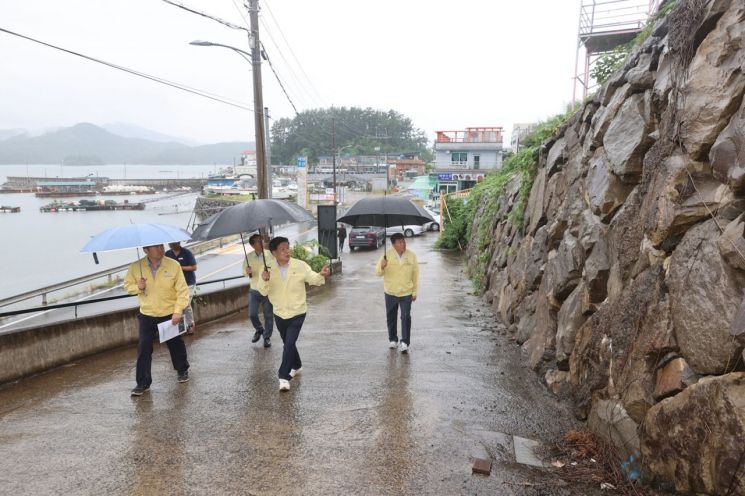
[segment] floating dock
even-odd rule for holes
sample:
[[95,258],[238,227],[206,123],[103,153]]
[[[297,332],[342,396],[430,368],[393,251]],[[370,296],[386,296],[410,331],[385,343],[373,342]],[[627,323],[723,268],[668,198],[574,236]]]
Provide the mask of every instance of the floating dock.
[[56,202],[40,207],[40,212],[66,212],[89,211],[103,211],[126,210],[145,210],[145,203],[128,203],[130,202],[117,203],[109,200],[102,202],[96,202],[88,200],[82,200],[78,202]]

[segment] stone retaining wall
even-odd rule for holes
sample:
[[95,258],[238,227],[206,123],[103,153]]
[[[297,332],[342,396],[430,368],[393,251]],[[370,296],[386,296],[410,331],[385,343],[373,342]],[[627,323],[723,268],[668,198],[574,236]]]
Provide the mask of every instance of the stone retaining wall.
[[[499,202],[496,217],[476,217],[473,233],[486,221],[493,231],[485,298],[524,348],[531,367],[543,375],[553,391],[568,393],[576,404],[578,417],[589,418],[592,429],[618,445],[620,453],[642,455],[642,473],[647,481],[688,493],[745,495],[745,377],[742,353],[745,342],[745,238],[745,4],[740,0],[679,0],[673,12],[655,26],[651,36],[632,54],[625,65],[542,148],[538,173],[525,209],[524,226],[515,225],[508,216],[519,198],[519,178],[507,187]],[[470,253],[470,261],[482,254]]]

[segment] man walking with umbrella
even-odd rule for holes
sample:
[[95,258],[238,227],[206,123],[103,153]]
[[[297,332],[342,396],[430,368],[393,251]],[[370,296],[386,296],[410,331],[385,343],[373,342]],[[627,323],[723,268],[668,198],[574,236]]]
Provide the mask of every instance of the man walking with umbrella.
[[297,340],[306,316],[307,307],[305,283],[318,286],[325,284],[325,280],[331,272],[327,265],[318,273],[314,272],[306,262],[290,257],[289,239],[282,237],[275,237],[270,241],[269,248],[277,263],[276,265],[263,272],[262,277],[267,283],[266,290],[274,309],[274,315],[279,333],[284,343],[282,360],[278,373],[280,391],[290,391],[290,380],[302,370],[302,363],[296,345]]
[[419,270],[417,257],[412,251],[406,249],[406,241],[404,235],[399,232],[390,236],[392,247],[381,257],[376,267],[376,275],[383,276],[389,344],[389,348],[394,349],[398,343],[397,325],[396,321],[399,308],[400,306],[401,334],[400,349],[401,353],[407,353],[410,346],[411,312],[412,302],[416,301],[419,278]]
[[[268,349],[271,345],[270,339],[273,331],[273,309],[272,304],[266,295],[266,283],[261,276],[265,269],[274,265],[274,258],[268,250],[264,250],[261,234],[254,234],[249,239],[250,246],[254,249],[253,253],[246,254],[243,267],[245,273],[251,280],[249,294],[249,318],[255,330],[251,343],[256,343],[263,336],[263,347]],[[263,306],[264,325],[259,318],[259,306]]]
[[[136,386],[131,392],[132,396],[140,396],[149,389],[152,382],[151,369],[153,341],[158,333],[158,324],[170,320],[173,325],[178,325],[182,317],[182,312],[189,302],[189,291],[179,262],[164,256],[164,245],[151,245],[143,247],[146,257],[130,265],[124,281],[124,288],[130,294],[138,295],[140,308],[138,316],[139,332],[138,353],[136,371]],[[178,374],[178,382],[185,382],[189,381],[187,353],[183,339],[180,335],[166,341],[173,365]]]

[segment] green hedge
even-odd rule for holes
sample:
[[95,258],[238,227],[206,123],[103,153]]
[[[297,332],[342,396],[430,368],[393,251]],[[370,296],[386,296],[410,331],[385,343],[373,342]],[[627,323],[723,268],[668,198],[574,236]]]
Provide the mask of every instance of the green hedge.
[[[291,257],[301,260],[309,264],[313,271],[318,272],[323,268],[323,266],[330,262],[330,259],[328,251],[325,247],[320,245],[315,239],[302,244],[295,242],[291,250]],[[316,255],[312,252],[316,249],[322,253]]]

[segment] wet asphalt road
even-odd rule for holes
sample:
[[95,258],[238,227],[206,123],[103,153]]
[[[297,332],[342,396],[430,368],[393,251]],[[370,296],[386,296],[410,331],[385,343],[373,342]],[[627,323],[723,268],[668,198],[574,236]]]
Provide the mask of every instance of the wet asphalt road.
[[[276,330],[271,350],[250,343],[249,321],[242,315],[201,327],[188,343],[191,382],[179,385],[164,346],[155,348],[152,391],[137,399],[128,395],[134,384],[135,347],[100,355],[0,388],[0,493],[17,495],[62,494],[258,494],[496,494],[500,495],[587,494],[583,488],[555,485],[556,478],[546,470],[515,464],[509,434],[545,441],[555,440],[574,426],[569,409],[555,400],[524,365],[520,350],[502,335],[493,318],[469,292],[460,258],[432,250],[436,233],[408,241],[421,263],[421,289],[412,309],[412,349],[408,356],[387,348],[382,281],[374,275],[374,265],[383,250],[343,252],[344,274],[332,277],[324,290],[310,297],[308,314],[298,343],[304,366],[288,393],[279,393],[277,375],[282,345]],[[492,458],[492,476],[471,475],[473,458]]]

